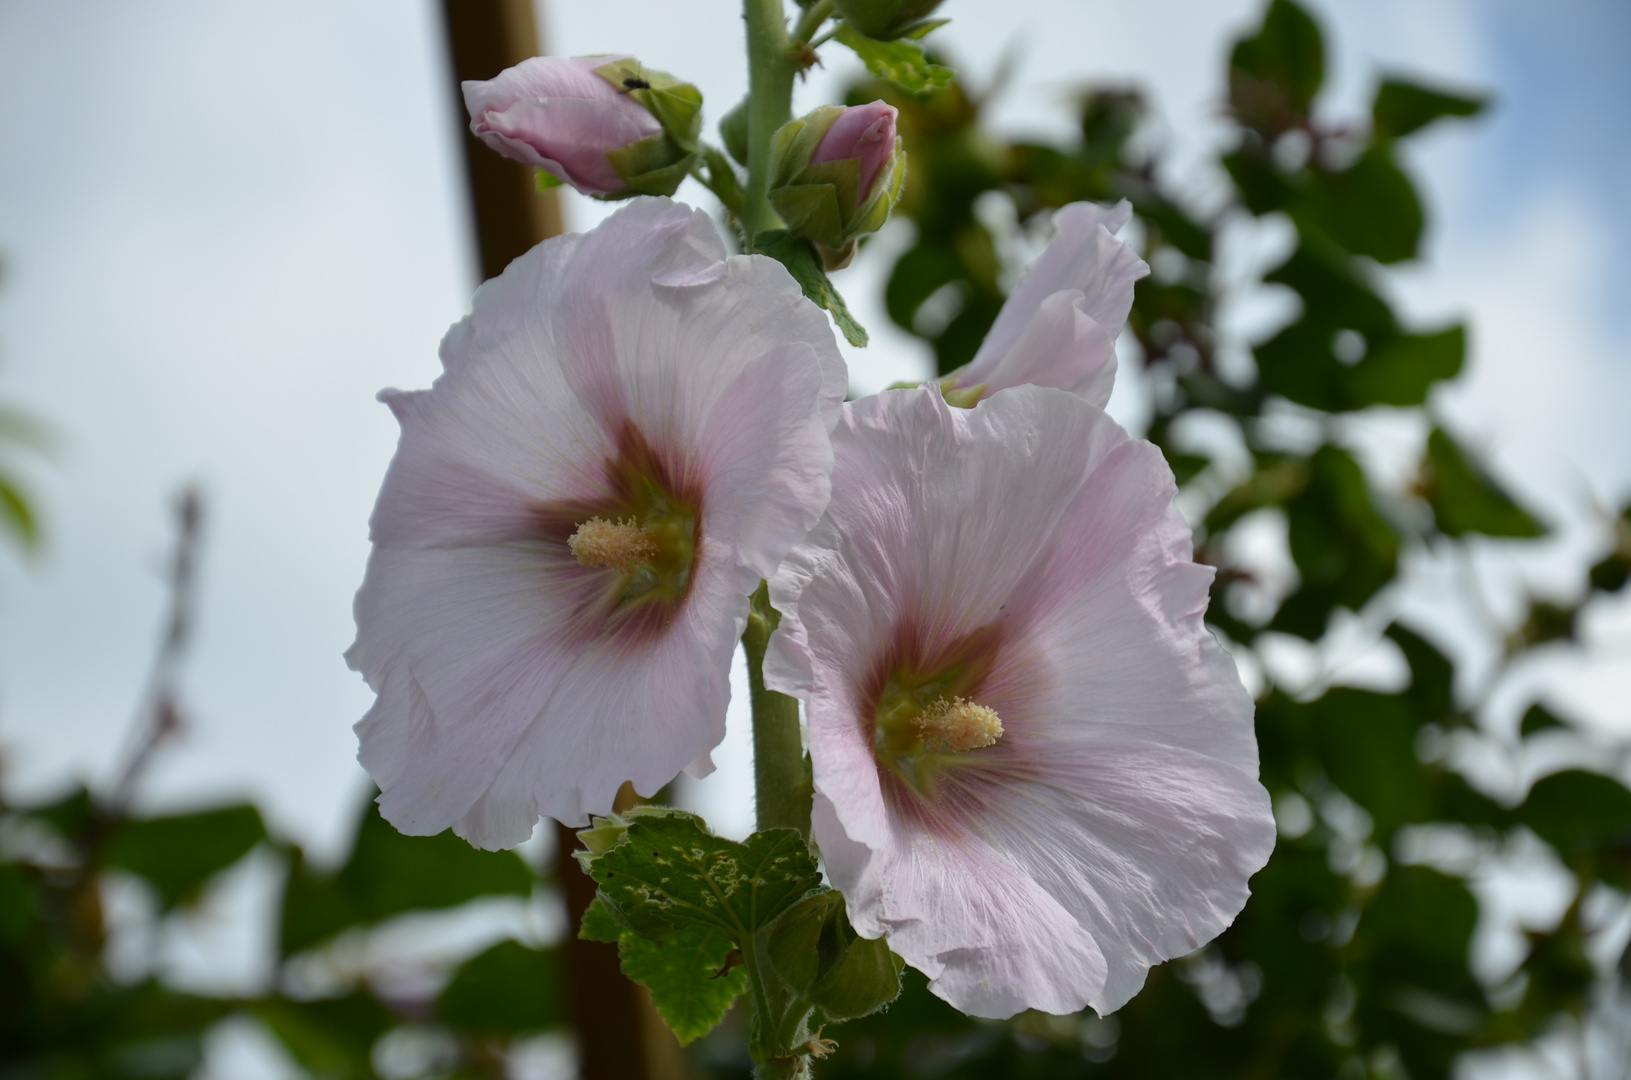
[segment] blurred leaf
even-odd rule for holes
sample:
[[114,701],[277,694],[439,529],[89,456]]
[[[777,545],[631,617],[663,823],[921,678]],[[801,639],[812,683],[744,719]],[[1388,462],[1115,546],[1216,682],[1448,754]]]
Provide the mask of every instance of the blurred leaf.
[[896,999],[900,991],[899,967],[884,940],[859,938],[848,921],[843,896],[832,889],[809,896],[779,918],[766,935],[766,951],[777,974],[798,993],[820,1008],[829,1021],[844,1021],[872,1014]]
[[1391,78],[1380,83],[1372,111],[1376,134],[1381,137],[1396,138],[1408,135],[1444,116],[1469,117],[1481,112],[1487,103],[1487,97],[1451,95],[1404,80]]
[[1590,867],[1619,889],[1631,886],[1631,792],[1611,777],[1577,770],[1570,770],[1547,776],[1534,785],[1515,817],[1558,851],[1572,867]]
[[921,95],[949,84],[953,76],[951,69],[928,61],[921,47],[908,40],[882,41],[868,37],[847,23],[842,23],[833,38],[852,50],[873,74],[896,85],[909,92]]
[[1396,622],[1388,628],[1385,635],[1399,645],[1413,676],[1406,695],[1419,722],[1439,722],[1452,713],[1454,668],[1448,658],[1426,639]]
[[340,997],[309,1000],[275,998],[259,1003],[252,1014],[271,1032],[300,1066],[319,1077],[342,1080],[375,1080],[371,1053],[378,1038],[398,1022],[395,1015],[364,989]]
[[43,820],[52,826],[55,831],[65,839],[72,839],[82,836],[90,827],[95,817],[95,807],[89,791],[84,785],[77,785],[65,795],[53,803],[38,807],[31,807],[26,811],[29,816]]
[[1525,738],[1542,731],[1552,729],[1567,729],[1565,725],[1549,710],[1539,703],[1530,706],[1521,719],[1519,730],[1520,735]]
[[104,851],[107,864],[139,875],[155,888],[165,908],[193,897],[208,878],[239,861],[267,834],[258,810],[248,803],[189,814],[143,819],[125,819],[117,825]]
[[437,1016],[454,1029],[477,1034],[514,1034],[545,1030],[565,1023],[558,991],[560,976],[556,954],[549,950],[534,949],[514,941],[502,941],[462,964],[437,1001]]
[[1429,436],[1421,483],[1422,490],[1433,511],[1439,529],[1451,537],[1477,533],[1498,537],[1531,538],[1545,535],[1547,530],[1538,520],[1516,503],[1498,483],[1476,464],[1443,428],[1435,428]]
[[1354,254],[1371,257],[1382,263],[1395,263],[1415,257],[1424,222],[1423,211],[1411,181],[1399,170],[1388,147],[1375,147],[1360,155],[1348,168],[1338,172],[1314,171],[1306,196],[1306,214],[1294,209],[1292,217],[1315,225],[1326,235]]
[[1399,541],[1393,526],[1375,509],[1363,470],[1346,451],[1328,445],[1320,447],[1310,459],[1311,479],[1306,489],[1287,502],[1289,547],[1302,579],[1301,587],[1283,604],[1270,627],[1313,640],[1323,633],[1330,611],[1338,605],[1357,611],[1396,575]]
[[1288,0],[1274,0],[1269,4],[1262,25],[1255,35],[1237,42],[1230,57],[1229,84],[1231,105],[1242,123],[1250,127],[1277,131],[1296,126],[1306,118],[1310,106],[1324,79],[1324,53],[1322,36],[1316,23],[1302,7]]
[[27,497],[10,478],[0,475],[0,521],[21,543],[25,549],[32,549],[37,546],[39,539],[39,525]]
[[337,873],[327,874],[310,866],[298,849],[292,849],[292,864],[285,888],[280,927],[280,951],[285,957],[318,943],[354,925],[369,925],[408,911],[448,908],[488,895],[528,895],[537,883],[532,870],[512,851],[479,851],[449,831],[433,837],[408,837],[380,818],[377,805],[371,800],[365,805],[349,860]]
[[371,801],[365,811],[350,858],[338,875],[335,883],[358,902],[358,909],[374,922],[408,911],[451,907],[488,895],[529,895],[537,881],[532,871],[513,851],[482,851],[448,831],[429,837],[405,836],[379,816],[377,805]]
[[1631,505],[1627,505],[1613,522],[1615,547],[1603,559],[1590,569],[1590,580],[1593,588],[1605,592],[1615,592],[1622,588],[1631,577]]
[[1413,406],[1424,404],[1433,383],[1453,378],[1460,373],[1465,351],[1465,329],[1459,325],[1431,334],[1401,334],[1380,340],[1359,363],[1348,369],[1346,377],[1346,400],[1351,409],[1373,405]]

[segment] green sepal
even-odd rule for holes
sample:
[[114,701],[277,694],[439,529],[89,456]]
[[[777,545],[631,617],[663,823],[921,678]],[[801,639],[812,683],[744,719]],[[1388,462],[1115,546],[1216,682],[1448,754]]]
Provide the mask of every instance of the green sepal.
[[535,190],[543,192],[563,185],[564,181],[541,167],[534,167],[534,178]]
[[854,318],[828,277],[821,257],[810,242],[781,230],[761,234],[755,238],[754,250],[780,261],[799,284],[806,297],[827,311],[851,345],[864,348],[868,341],[867,331]]
[[836,0],[834,6],[838,14],[859,32],[871,38],[886,41],[902,37],[920,37],[950,20],[927,18],[940,4],[942,0]]
[[646,68],[633,58],[622,58],[594,68],[596,73],[648,109],[663,127],[664,131],[682,151],[688,153],[696,150],[701,131],[701,109],[703,98],[697,87],[658,70]]
[[951,69],[928,61],[920,46],[907,40],[881,41],[868,36],[848,22],[838,28],[834,39],[852,50],[873,74],[921,97],[950,84],[954,74]]
[[801,118],[789,122],[777,131],[771,148],[774,167],[768,198],[791,234],[810,240],[831,252],[843,252],[856,238],[875,232],[884,225],[903,187],[907,160],[898,136],[886,172],[874,178],[872,189],[860,198],[860,161],[853,157],[818,163],[810,161],[834,121],[846,110],[839,106],[822,106]]
[[671,196],[691,170],[699,156],[697,152],[683,152],[665,132],[659,132],[614,151],[609,151],[606,156],[620,177],[629,186],[626,190],[602,196],[606,200],[613,201],[641,194]]
[[820,1008],[828,1021],[841,1021],[869,1015],[890,1004],[899,995],[901,962],[890,951],[883,940],[860,938],[848,922],[842,894],[830,890],[811,895],[783,915],[766,934],[766,951],[776,974],[812,1006]]

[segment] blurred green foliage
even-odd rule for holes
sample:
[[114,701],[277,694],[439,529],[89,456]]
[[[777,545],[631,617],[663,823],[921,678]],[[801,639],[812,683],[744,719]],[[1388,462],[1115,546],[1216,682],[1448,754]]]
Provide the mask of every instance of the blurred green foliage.
[[[1209,620],[1236,648],[1249,649],[1268,631],[1318,641],[1340,609],[1375,612],[1411,550],[1457,551],[1480,536],[1517,544],[1547,531],[1430,413],[1431,390],[1462,370],[1465,329],[1411,326],[1383,296],[1380,267],[1417,258],[1426,218],[1399,147],[1432,124],[1477,113],[1482,99],[1388,78],[1377,89],[1369,120],[1334,123],[1318,111],[1326,60],[1319,25],[1294,2],[1276,0],[1230,55],[1228,99],[1236,137],[1215,168],[1219,191],[1204,213],[1170,193],[1161,155],[1149,149],[1146,102],[1133,90],[1097,90],[1081,97],[1079,137],[1060,144],[1005,140],[982,126],[983,101],[957,82],[913,95],[879,83],[856,88],[853,101],[892,100],[912,165],[899,208],[917,232],[887,278],[889,317],[930,344],[943,374],[970,359],[1005,298],[1008,244],[1067,201],[1130,199],[1151,276],[1139,283],[1130,322],[1151,396],[1147,436],[1164,450],[1197,517],[1197,557],[1219,568]],[[1005,1023],[970,1020],[932,996],[913,970],[889,1010],[833,1028],[840,1049],[816,1069],[821,1077],[1445,1077],[1465,1051],[1527,1041],[1582,1020],[1610,980],[1631,976],[1631,952],[1610,972],[1592,964],[1588,895],[1631,890],[1631,792],[1610,776],[1572,768],[1539,778],[1520,799],[1495,799],[1447,764],[1446,742],[1482,733],[1455,664],[1428,638],[1397,622],[1380,630],[1409,666],[1409,684],[1395,693],[1335,687],[1311,695],[1268,686],[1257,708],[1262,770],[1281,824],[1281,841],[1237,923],[1201,952],[1152,970],[1145,990],[1114,1017],[1024,1015]],[[453,836],[403,837],[366,807],[344,863],[318,867],[245,804],[143,819],[77,791],[44,805],[0,805],[0,1080],[185,1077],[198,1067],[209,1028],[233,1016],[261,1024],[312,1077],[379,1077],[383,1049],[407,1033],[435,1042],[420,1071],[394,1061],[391,1076],[504,1077],[521,1042],[566,1026],[561,950],[505,939],[452,966],[444,981],[404,988],[361,973],[315,985],[301,974],[314,964],[339,969],[377,927],[495,896],[541,899],[555,887],[515,854],[477,852]],[[160,921],[186,918],[225,872],[256,851],[282,868],[272,972],[263,991],[232,997],[180,991],[149,970],[115,976],[107,965],[109,884],[139,882]],[[1480,908],[1462,868],[1403,859],[1424,828],[1447,832],[1484,857],[1526,831],[1550,848],[1575,881],[1575,898],[1555,928],[1528,932],[1528,957],[1497,986],[1481,980],[1469,955]],[[1250,281],[1228,280],[1218,261],[1224,231],[1263,216],[1285,221],[1295,240],[1259,281],[1296,295],[1290,322],[1243,354],[1218,331],[1219,310]],[[706,1029],[744,985],[739,970],[700,986],[694,961],[656,971],[674,953],[642,948],[630,920],[591,910],[590,936],[624,939],[624,966],[664,992],[658,1007],[687,1036]],[[1581,606],[1631,581],[1631,507],[1606,519],[1613,540],[1573,603],[1532,600],[1517,626],[1497,628],[1509,666],[1540,645],[1572,642]],[[1383,405],[1420,417],[1420,464],[1413,482],[1393,491],[1354,448],[1344,416]],[[1275,596],[1228,541],[1265,514],[1282,522],[1296,581]],[[740,1008],[691,1048],[697,1076],[745,1077],[747,1033]],[[1582,734],[1570,720],[1535,702],[1507,749]],[[1197,417],[1225,424],[1245,450],[1245,468],[1185,432]],[[25,499],[0,479],[0,522],[26,542],[36,534]],[[785,931],[842,938],[829,893]],[[690,926],[697,952],[729,964],[725,930]],[[844,939],[828,950],[838,963],[880,960]],[[819,996],[823,970],[782,973]],[[822,999],[830,1016],[870,1008]],[[16,425],[0,414],[0,440]]]

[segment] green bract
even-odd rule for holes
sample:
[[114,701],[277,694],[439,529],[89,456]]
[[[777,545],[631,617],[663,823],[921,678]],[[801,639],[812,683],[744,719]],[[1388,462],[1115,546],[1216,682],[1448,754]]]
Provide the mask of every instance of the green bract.
[[811,160],[826,133],[845,108],[829,104],[783,126],[776,134],[772,151],[774,167],[768,198],[787,226],[790,235],[807,239],[819,246],[830,270],[846,265],[856,239],[879,229],[886,221],[904,183],[907,161],[897,136],[894,152],[875,177],[870,192],[860,192],[860,162],[856,157],[815,163]]
[[868,36],[882,40],[890,40],[904,36],[919,37],[945,20],[925,24],[928,16],[940,5],[941,0],[834,0],[834,8],[849,24]]
[[702,94],[697,88],[666,73],[644,67],[632,58],[620,58],[594,69],[596,73],[648,109],[662,126],[663,130],[606,155],[629,189],[603,198],[620,199],[642,194],[667,196],[673,194],[697,161],[701,121]]

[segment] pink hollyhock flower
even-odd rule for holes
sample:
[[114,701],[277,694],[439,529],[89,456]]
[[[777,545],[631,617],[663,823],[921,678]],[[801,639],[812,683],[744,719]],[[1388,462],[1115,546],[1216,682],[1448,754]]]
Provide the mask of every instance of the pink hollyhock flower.
[[877,177],[896,152],[896,127],[897,109],[879,99],[867,104],[845,108],[834,120],[822,137],[810,159],[812,164],[856,158],[859,168],[859,182],[853,205],[860,206],[871,193]]
[[829,496],[830,430],[838,416],[847,376],[826,321],[780,264],[761,256],[729,256],[707,214],[664,199],[640,199],[587,234],[546,240],[477,291],[473,313],[450,330],[441,347],[444,372],[427,392],[383,392],[403,430],[371,521],[373,550],[355,608],[359,634],[347,657],[379,696],[358,727],[361,761],[381,787],[381,813],[406,834],[434,834],[449,827],[479,847],[510,846],[527,838],[540,814],[571,824],[608,812],[623,781],[650,795],[690,763],[703,774],[724,731],[730,661],[756,584],[818,518]]
[[1109,401],[1116,371],[1115,342],[1124,327],[1133,301],[1134,283],[1150,270],[1129,244],[1114,236],[1131,218],[1131,205],[1124,200],[1110,209],[1086,202],[1071,203],[1056,211],[1053,221],[1057,233],[1008,298],[973,360],[942,383],[953,403],[969,403],[1004,388],[1026,384],[1055,387],[1075,392],[1101,407]]
[[834,436],[833,496],[825,516],[770,580],[771,600],[784,615],[766,656],[766,684],[805,701],[815,785],[814,834],[858,933],[878,937],[931,978],[931,989],[965,1013],[998,1018],[1032,1007],[1054,1013],[1116,1010],[1139,989],[1149,966],[1199,947],[1229,925],[1248,899],[1247,879],[1267,861],[1275,837],[1269,797],[1259,782],[1252,701],[1202,619],[1213,571],[1191,561],[1191,533],[1171,505],[1175,484],[1158,448],[1129,436],[1098,407],[1057,389],[1020,386],[965,409],[949,407],[934,386],[892,391],[848,405]]
[[542,169],[585,194],[604,195],[626,191],[628,186],[606,155],[663,131],[659,121],[648,108],[594,70],[625,57],[596,56],[571,58],[533,57],[489,80],[462,82],[463,97],[471,119],[470,129],[490,147],[505,156]]

